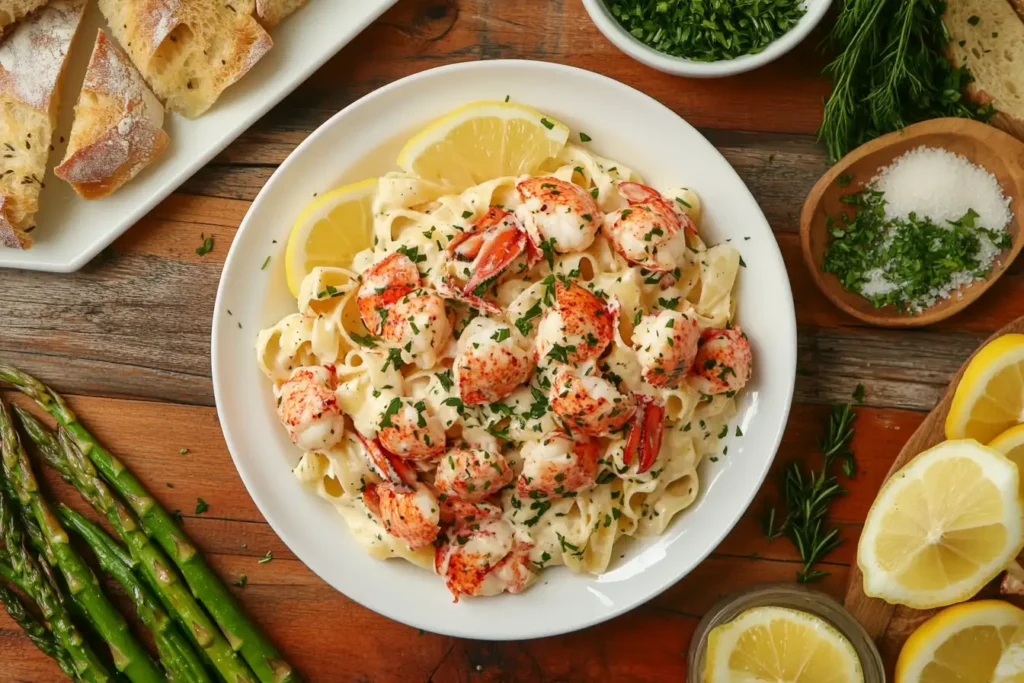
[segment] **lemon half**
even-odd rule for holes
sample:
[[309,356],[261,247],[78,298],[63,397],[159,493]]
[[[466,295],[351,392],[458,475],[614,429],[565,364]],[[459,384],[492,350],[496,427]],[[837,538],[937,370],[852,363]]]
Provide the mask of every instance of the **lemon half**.
[[1024,415],[1024,334],[1008,334],[995,339],[980,350],[970,362],[956,390],[945,425],[946,437],[950,439],[973,438],[986,444],[1002,432],[1021,422]]
[[496,178],[535,172],[545,160],[558,155],[568,140],[569,128],[551,117],[522,104],[498,101],[476,101],[458,108],[434,122],[409,140],[398,156],[397,164],[404,170],[425,180],[446,185],[459,190]]
[[1017,495],[1019,479],[1016,466],[999,452],[971,440],[947,441],[921,454],[892,476],[883,486],[867,516],[858,547],[858,564],[863,573],[865,594],[918,609],[941,607],[970,598],[995,576],[1024,548],[1021,502]]
[[372,246],[373,216],[373,201],[380,181],[374,178],[337,188],[319,197],[309,204],[295,221],[288,239],[285,261],[288,286],[293,296],[298,297],[302,281],[317,266],[350,267],[356,254]]
[[989,443],[990,447],[998,450],[1017,465],[1020,482],[1020,486],[1018,490],[1019,495],[1024,499],[1024,477],[1020,476],[1022,468],[1024,468],[1024,423],[1010,428],[1002,433]]
[[864,680],[860,660],[851,643],[830,624],[818,617],[801,611],[779,607],[759,607],[744,612],[733,621],[716,627],[710,634],[704,676],[704,683],[859,683]]
[[907,641],[900,654],[896,669],[896,683],[1024,683],[1024,610],[996,599],[962,604],[944,610],[923,624]]

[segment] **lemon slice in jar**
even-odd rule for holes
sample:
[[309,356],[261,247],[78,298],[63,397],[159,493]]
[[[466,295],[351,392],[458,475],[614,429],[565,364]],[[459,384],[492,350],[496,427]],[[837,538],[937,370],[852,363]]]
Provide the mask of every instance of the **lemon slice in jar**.
[[801,611],[780,607],[759,607],[744,612],[731,622],[716,627],[710,632],[703,683],[861,683],[864,679],[860,660],[853,646],[838,630],[821,618]]

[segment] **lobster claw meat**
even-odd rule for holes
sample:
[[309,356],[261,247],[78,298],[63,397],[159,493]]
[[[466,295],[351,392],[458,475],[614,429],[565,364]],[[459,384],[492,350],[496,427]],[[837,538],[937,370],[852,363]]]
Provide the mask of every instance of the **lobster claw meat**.
[[660,451],[664,427],[663,421],[665,410],[664,405],[660,400],[640,394],[636,395],[637,407],[634,420],[628,433],[623,460],[625,464],[630,465],[638,455],[637,473],[641,474],[649,470],[655,462]]
[[404,486],[413,487],[418,483],[418,478],[415,470],[400,458],[384,449],[377,438],[368,439],[356,431],[358,437],[365,449],[368,463],[372,471],[376,474],[385,482],[398,486]]

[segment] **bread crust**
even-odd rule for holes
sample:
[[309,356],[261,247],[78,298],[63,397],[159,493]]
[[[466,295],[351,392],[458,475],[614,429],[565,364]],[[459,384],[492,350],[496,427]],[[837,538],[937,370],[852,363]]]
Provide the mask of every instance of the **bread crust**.
[[28,232],[33,228],[48,159],[51,138],[55,127],[60,79],[87,0],[54,0],[18,24],[0,44],[0,246],[11,248],[28,248],[33,244]]
[[115,37],[128,51],[133,61],[152,89],[166,104],[167,108],[193,119],[209,109],[225,89],[241,78],[274,45],[270,36],[254,18],[255,0],[235,0],[227,3],[222,0],[99,0],[99,5]]
[[261,24],[266,27],[272,27],[305,5],[307,0],[255,0],[256,4],[256,15]]
[[107,196],[130,180],[162,153],[170,140],[163,129],[164,110],[124,52],[99,30],[76,109],[76,114],[65,159],[54,171],[57,176],[69,182],[80,196],[91,199]]

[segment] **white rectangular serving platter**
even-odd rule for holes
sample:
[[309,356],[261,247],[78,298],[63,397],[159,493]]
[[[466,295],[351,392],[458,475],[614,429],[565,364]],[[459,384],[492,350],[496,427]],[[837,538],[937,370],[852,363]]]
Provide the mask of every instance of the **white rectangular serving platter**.
[[35,245],[29,250],[0,249],[0,267],[57,272],[77,271],[158,204],[301,83],[398,0],[309,0],[307,5],[269,31],[275,46],[237,83],[230,87],[208,112],[194,121],[170,113],[164,125],[171,141],[163,156],[120,190],[105,199],[87,201],[77,196],[69,185],[53,176],[52,169],[64,156],[67,138],[73,118],[73,111],[98,28],[107,26],[95,3],[91,1],[74,44],[63,84],[58,128],[54,138],[33,237]]

